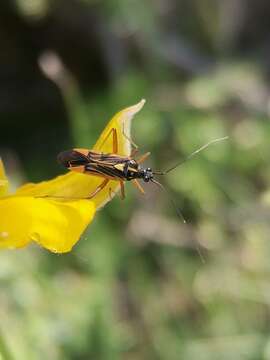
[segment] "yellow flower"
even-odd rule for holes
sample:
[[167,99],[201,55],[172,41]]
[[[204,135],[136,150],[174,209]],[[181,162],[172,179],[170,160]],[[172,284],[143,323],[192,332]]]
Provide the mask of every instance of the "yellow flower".
[[[22,247],[34,241],[51,251],[61,253],[70,251],[94,216],[97,209],[105,205],[119,189],[118,181],[110,181],[106,187],[90,200],[82,200],[93,193],[103,179],[97,177],[73,172],[62,175],[50,180],[35,184],[30,183],[18,188],[14,194],[8,194],[8,184],[3,165],[0,159],[0,248],[17,248]],[[130,136],[130,127],[132,118],[143,106],[146,101],[142,100],[138,104],[122,110],[113,117],[102,133],[93,149],[106,153],[111,153],[113,146],[112,136],[107,137],[112,128],[116,128],[118,143],[118,154],[129,156],[131,151],[131,145],[127,137],[123,135],[123,129],[125,135]]]

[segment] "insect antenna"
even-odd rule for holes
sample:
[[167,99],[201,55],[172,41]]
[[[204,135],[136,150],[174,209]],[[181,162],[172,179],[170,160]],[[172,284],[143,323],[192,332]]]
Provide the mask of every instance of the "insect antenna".
[[154,179],[151,179],[151,182],[155,184],[165,192],[169,198],[172,204],[175,209],[177,214],[182,221],[186,224],[186,221],[182,213],[178,207],[177,206],[171,195],[167,189],[160,183]]
[[164,171],[157,171],[153,172],[153,174],[158,175],[165,175],[167,174],[179,166],[180,166],[202,151],[204,150],[211,145],[218,142],[223,141],[228,139],[228,136],[220,138],[218,138],[213,140],[202,146],[193,152],[181,161],[176,164],[170,168]]
[[[174,208],[179,218],[186,224],[186,221],[182,213],[175,202],[170,193],[163,185],[154,179],[151,179],[152,184],[153,183],[161,189],[162,189],[162,191],[166,193]],[[203,264],[205,263],[205,259],[202,253],[199,243],[195,240],[194,244],[195,246],[195,248]]]

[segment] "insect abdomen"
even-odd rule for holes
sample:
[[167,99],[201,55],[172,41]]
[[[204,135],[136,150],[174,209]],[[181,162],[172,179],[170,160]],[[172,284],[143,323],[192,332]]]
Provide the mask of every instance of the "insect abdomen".
[[63,165],[67,168],[81,166],[83,166],[89,163],[89,159],[84,155],[74,150],[66,150],[68,151],[64,151],[58,154],[57,159],[59,163]]

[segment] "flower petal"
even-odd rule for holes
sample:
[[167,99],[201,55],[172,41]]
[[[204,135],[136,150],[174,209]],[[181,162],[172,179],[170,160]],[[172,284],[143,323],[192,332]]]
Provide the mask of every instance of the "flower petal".
[[7,195],[8,191],[8,187],[9,185],[8,180],[6,176],[4,166],[2,161],[0,158],[0,197]]
[[68,252],[79,239],[82,233],[93,218],[95,211],[95,204],[91,201],[82,200],[63,202],[40,198],[10,196],[0,200],[0,209],[1,213],[0,222],[0,248],[18,248],[26,245],[33,240],[53,252]]
[[[93,218],[96,208],[103,206],[119,190],[119,181],[110,181],[104,189],[91,200],[83,200],[96,190],[103,180],[102,178],[82,174],[74,172],[59,176],[54,179],[36,184],[27,184],[18,189],[14,195],[7,197],[8,183],[1,160],[0,163],[0,196],[2,196],[0,204],[0,248],[17,248],[22,247],[33,241],[54,252],[68,252],[79,239],[82,233]],[[138,104],[125,109],[116,114],[106,127],[94,147],[96,151],[113,153],[113,145],[112,128],[116,129],[119,155],[129,156],[131,151],[130,136],[130,127],[133,116],[143,107],[145,100],[141,100]]]
[[[96,190],[97,187],[102,183],[103,179],[99,177],[82,174],[71,171],[65,175],[59,176],[54,179],[36,184],[27,184],[18,189],[16,194],[22,196],[52,196],[67,198],[74,198],[83,199],[87,197]],[[107,136],[110,132],[112,128],[116,128],[118,143],[118,153],[125,156],[129,156],[131,151],[131,145],[129,140],[131,121],[134,115],[143,107],[145,100],[141,100],[138,104],[127,108],[117,113],[108,124],[99,138],[93,149],[105,153],[111,153],[113,148],[113,143],[112,136]],[[95,203],[97,209],[101,207],[112,198],[119,189],[119,182],[115,181],[109,181],[108,185],[91,200]]]

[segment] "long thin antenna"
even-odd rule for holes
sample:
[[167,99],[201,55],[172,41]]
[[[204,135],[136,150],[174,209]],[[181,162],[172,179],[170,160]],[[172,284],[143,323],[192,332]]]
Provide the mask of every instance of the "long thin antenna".
[[183,215],[180,210],[177,206],[171,195],[167,189],[160,183],[154,179],[151,179],[151,183],[152,182],[162,189],[167,195],[168,196],[176,211],[178,216],[180,217],[184,224],[185,223],[186,225],[186,221]]
[[226,137],[215,139],[209,142],[196,150],[189,155],[180,162],[175,165],[172,167],[164,171],[157,171],[153,172],[154,174],[159,175],[164,175],[168,173],[173,170],[179,166],[180,166],[196,155],[200,152],[204,150],[209,146],[215,143],[229,139],[227,135]]
[[[160,183],[154,179],[151,179],[151,182],[155,184],[164,191],[167,195],[176,211],[177,214],[184,224],[186,224],[186,221],[182,213],[179,208],[178,208],[169,191]],[[203,255],[198,242],[196,241],[194,242],[195,248],[203,264],[205,263],[205,259]]]

